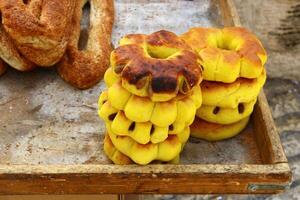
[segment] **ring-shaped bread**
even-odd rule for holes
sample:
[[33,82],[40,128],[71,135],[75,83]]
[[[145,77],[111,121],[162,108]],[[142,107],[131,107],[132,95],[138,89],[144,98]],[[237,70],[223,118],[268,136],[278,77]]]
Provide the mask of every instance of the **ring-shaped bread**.
[[122,136],[128,136],[130,137],[139,143],[145,144],[151,141],[153,143],[158,143],[163,141],[170,135],[178,135],[178,136],[182,142],[188,139],[187,133],[188,127],[193,121],[195,117],[195,111],[190,111],[190,107],[194,106],[186,105],[183,101],[183,104],[181,101],[177,102],[179,114],[176,118],[174,122],[168,125],[164,126],[159,126],[154,124],[150,121],[140,122],[133,121],[127,118],[124,112],[113,107],[111,103],[108,99],[108,92],[103,92],[99,99],[99,116],[110,126],[112,131],[116,134]]
[[227,27],[222,29],[212,28],[191,28],[188,32],[183,34],[181,37],[197,52],[201,59],[201,63],[203,67],[203,76],[204,80],[224,82],[225,83],[233,83],[238,77],[249,78],[257,78],[261,74],[267,59],[266,52],[261,43],[256,37],[256,36],[246,29],[241,27]]
[[[134,162],[127,156],[119,151],[113,144],[107,132],[105,135],[105,137],[103,143],[105,153],[111,161],[115,164],[120,165],[124,165],[133,164]],[[178,164],[180,161],[180,155],[177,155],[175,158],[168,162],[166,163],[173,164]],[[151,163],[157,164],[155,163],[161,163],[161,161],[155,161]]]
[[111,47],[111,36],[114,19],[114,0],[89,0],[90,6],[90,26],[88,32],[88,38],[86,47],[81,50],[78,46],[78,43],[80,35],[80,24],[82,13],[82,9],[86,2],[86,0],[76,0],[76,5],[74,11],[70,36],[66,52],[62,59],[58,65],[58,71],[61,77],[67,82],[80,89],[85,89],[91,87],[97,83],[102,79],[106,69],[109,67],[109,59],[112,48]]
[[25,58],[20,54],[13,41],[4,29],[2,24],[0,24],[0,55],[1,59],[5,62],[10,66],[17,70],[22,71],[29,71],[33,69],[34,68],[34,64]]
[[198,117],[205,120],[206,121],[219,124],[230,124],[235,123],[251,115],[252,112],[255,104],[256,103],[256,99],[246,103],[239,103],[238,107],[234,108],[229,108],[214,106],[209,106],[203,105],[197,110],[196,115]]
[[191,136],[209,141],[217,141],[221,140],[228,139],[235,136],[241,132],[247,125],[250,117],[247,117],[235,123],[226,125],[211,123],[196,117],[195,121],[194,122],[190,127],[191,131]]
[[37,0],[30,0],[26,1],[20,0],[2,0],[0,6],[4,28],[13,40],[17,48],[24,57],[34,63],[40,66],[51,66],[58,62],[64,54],[66,47],[69,34],[69,26],[75,3],[73,0],[53,0],[49,1]]
[[160,143],[155,144],[150,142],[146,144],[140,144],[135,141],[127,136],[119,136],[115,134],[111,131],[108,125],[107,131],[113,144],[119,151],[127,156],[136,163],[141,165],[145,165],[155,160],[166,162],[170,161],[176,158],[180,153],[184,144],[180,142],[180,141],[177,135],[169,135],[167,139]]
[[[99,98],[99,115],[106,121],[112,121],[118,128],[125,131],[117,131],[126,134],[125,130],[127,130],[132,123],[150,124],[149,133],[158,130],[154,127],[160,127],[165,132],[176,133],[181,131],[185,127],[190,125],[193,121],[196,113],[196,109],[201,105],[201,91],[199,86],[195,87],[190,95],[181,98],[175,99],[165,102],[152,102],[148,97],[139,97],[135,95],[132,95],[119,84],[117,83],[102,93]],[[108,117],[111,115],[114,116],[113,119]],[[151,123],[155,126],[151,128]]]
[[185,42],[172,32],[161,30],[162,31],[155,32],[149,35],[135,34],[128,35],[120,40],[120,46],[113,51],[111,55],[111,66],[116,75],[120,77],[122,82],[122,86],[130,92],[138,96],[145,97],[150,97],[152,101],[167,101],[177,96],[178,93],[186,94],[190,92],[192,88],[198,85],[202,79],[201,70],[198,57],[195,53]]
[[259,77],[255,79],[251,79],[239,78],[235,82],[231,83],[225,83],[210,81],[203,81],[201,84],[201,89],[203,101],[203,105],[212,106],[216,106],[230,108],[236,108],[241,103],[246,103],[256,99],[258,95],[266,80],[266,73],[265,68]]

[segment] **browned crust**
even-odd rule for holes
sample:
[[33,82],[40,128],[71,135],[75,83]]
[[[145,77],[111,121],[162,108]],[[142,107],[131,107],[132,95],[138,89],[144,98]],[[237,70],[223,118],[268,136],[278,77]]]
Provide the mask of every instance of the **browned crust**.
[[149,77],[151,82],[150,85],[152,91],[156,93],[165,92],[173,92],[177,89],[179,76],[183,76],[190,89],[191,88],[198,84],[201,78],[201,69],[197,61],[199,58],[184,41],[177,37],[174,33],[163,30],[145,36],[145,42],[149,45],[157,47],[175,48],[180,50],[180,55],[178,55],[169,59],[162,59],[145,56],[144,50],[142,46],[138,44],[143,40],[140,34],[127,36],[125,38],[134,39],[136,43],[127,45],[121,46],[114,50],[114,54],[116,61],[116,65],[122,65],[126,66],[122,70],[121,76],[131,84],[138,85],[138,82],[146,77]]
[[[109,57],[111,50],[111,36],[114,19],[114,5],[113,0],[90,0],[90,4],[95,7],[96,13],[101,15],[94,21],[90,20],[90,25],[92,28],[90,29],[87,48],[81,52],[78,48],[78,43],[80,32],[80,21],[84,4],[84,0],[77,0],[71,25],[71,35],[68,44],[67,50],[61,61],[58,65],[58,71],[61,77],[67,82],[80,89],[85,89],[94,85],[102,79],[105,71],[109,65]],[[97,14],[91,12],[90,15],[95,15]]]
[[2,21],[5,29],[14,41],[18,49],[27,59],[40,66],[51,66],[58,62],[63,55],[67,44],[67,40],[68,36],[66,27],[70,22],[74,7],[75,4],[73,0],[53,0],[49,1],[35,0],[31,0],[28,4],[24,4],[22,0],[2,0],[0,3],[0,7],[2,15]]
[[13,41],[3,28],[2,24],[0,24],[0,56],[2,60],[4,60],[7,64],[16,69],[20,71],[28,71],[32,70],[35,66],[34,64],[25,58],[20,54]]
[[223,88],[230,88],[234,86],[232,85],[240,84],[247,85],[251,85],[257,81],[257,79],[238,78],[235,82],[231,83],[227,83],[212,81],[203,81],[201,84],[201,88],[205,88],[207,90],[217,90]]

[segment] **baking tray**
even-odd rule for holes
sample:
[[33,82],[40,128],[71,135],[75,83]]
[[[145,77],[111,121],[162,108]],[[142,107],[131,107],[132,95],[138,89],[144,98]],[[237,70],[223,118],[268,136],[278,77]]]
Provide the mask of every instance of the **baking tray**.
[[[196,193],[200,194],[217,193],[278,193],[288,188],[291,178],[291,173],[276,130],[265,95],[262,91],[259,96],[249,126],[239,135],[231,139],[219,142],[207,142],[199,139],[191,138],[181,155],[181,164],[176,165],[164,164],[153,164],[146,166],[129,165],[125,166],[113,165],[105,156],[102,147],[102,143],[105,131],[104,122],[97,117],[97,99],[99,95],[105,88],[103,81],[91,89],[82,91],[73,88],[61,80],[54,69],[40,69],[27,73],[22,73],[10,70],[0,78],[0,194],[97,194],[108,193],[112,194],[143,193]],[[113,44],[117,46],[117,41],[124,35],[130,33],[149,33],[162,29],[170,30],[180,34],[195,26],[216,27],[241,25],[232,0],[197,0],[192,1],[176,0],[115,0],[116,18],[113,35]],[[83,20],[82,28],[86,29],[86,24]]]

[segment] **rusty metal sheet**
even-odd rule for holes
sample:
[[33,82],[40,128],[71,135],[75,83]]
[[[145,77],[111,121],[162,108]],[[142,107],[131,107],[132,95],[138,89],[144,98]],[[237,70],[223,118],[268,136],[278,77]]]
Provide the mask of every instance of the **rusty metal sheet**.
[[[0,77],[0,164],[54,164],[111,163],[104,154],[102,148],[102,141],[105,130],[104,123],[97,117],[97,99],[99,95],[105,88],[103,81],[90,89],[83,91],[72,88],[58,76],[55,69],[40,69],[27,73],[22,73],[11,69],[4,76]],[[166,0],[162,1],[156,0],[116,0],[116,21],[113,34],[113,43],[117,46],[117,41],[124,35],[130,33],[149,33],[162,29],[170,30],[179,34],[187,31],[190,26],[220,26],[220,14],[214,1],[204,0],[191,1],[177,0]],[[182,163],[259,163],[260,159],[253,139],[252,130],[249,126],[242,134],[233,139],[220,142],[211,143],[192,138],[181,155]],[[86,23],[81,27],[86,28]]]

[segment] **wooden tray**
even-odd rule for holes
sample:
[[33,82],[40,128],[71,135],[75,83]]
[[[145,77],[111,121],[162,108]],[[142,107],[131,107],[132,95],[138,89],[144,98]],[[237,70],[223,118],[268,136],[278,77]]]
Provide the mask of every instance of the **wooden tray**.
[[[97,97],[104,88],[103,82],[90,90],[80,91],[74,89],[66,84],[59,78],[54,70],[38,70],[34,72],[23,74],[11,70],[0,79],[0,194],[83,194],[158,193],[196,193],[200,194],[215,193],[278,193],[288,188],[291,178],[291,173],[275,126],[264,93],[260,93],[250,124],[240,135],[232,139],[220,142],[206,142],[192,137],[181,156],[181,165],[168,165],[154,164],[146,166],[138,166],[134,165],[124,166],[113,165],[105,156],[102,149],[102,142],[104,130],[103,122],[97,118]],[[113,38],[114,44],[122,35],[132,32],[150,32],[164,28],[178,33],[182,33],[192,26],[229,26],[240,25],[237,13],[231,0],[172,1],[168,0],[161,1],[151,0],[116,0],[117,18]]]

